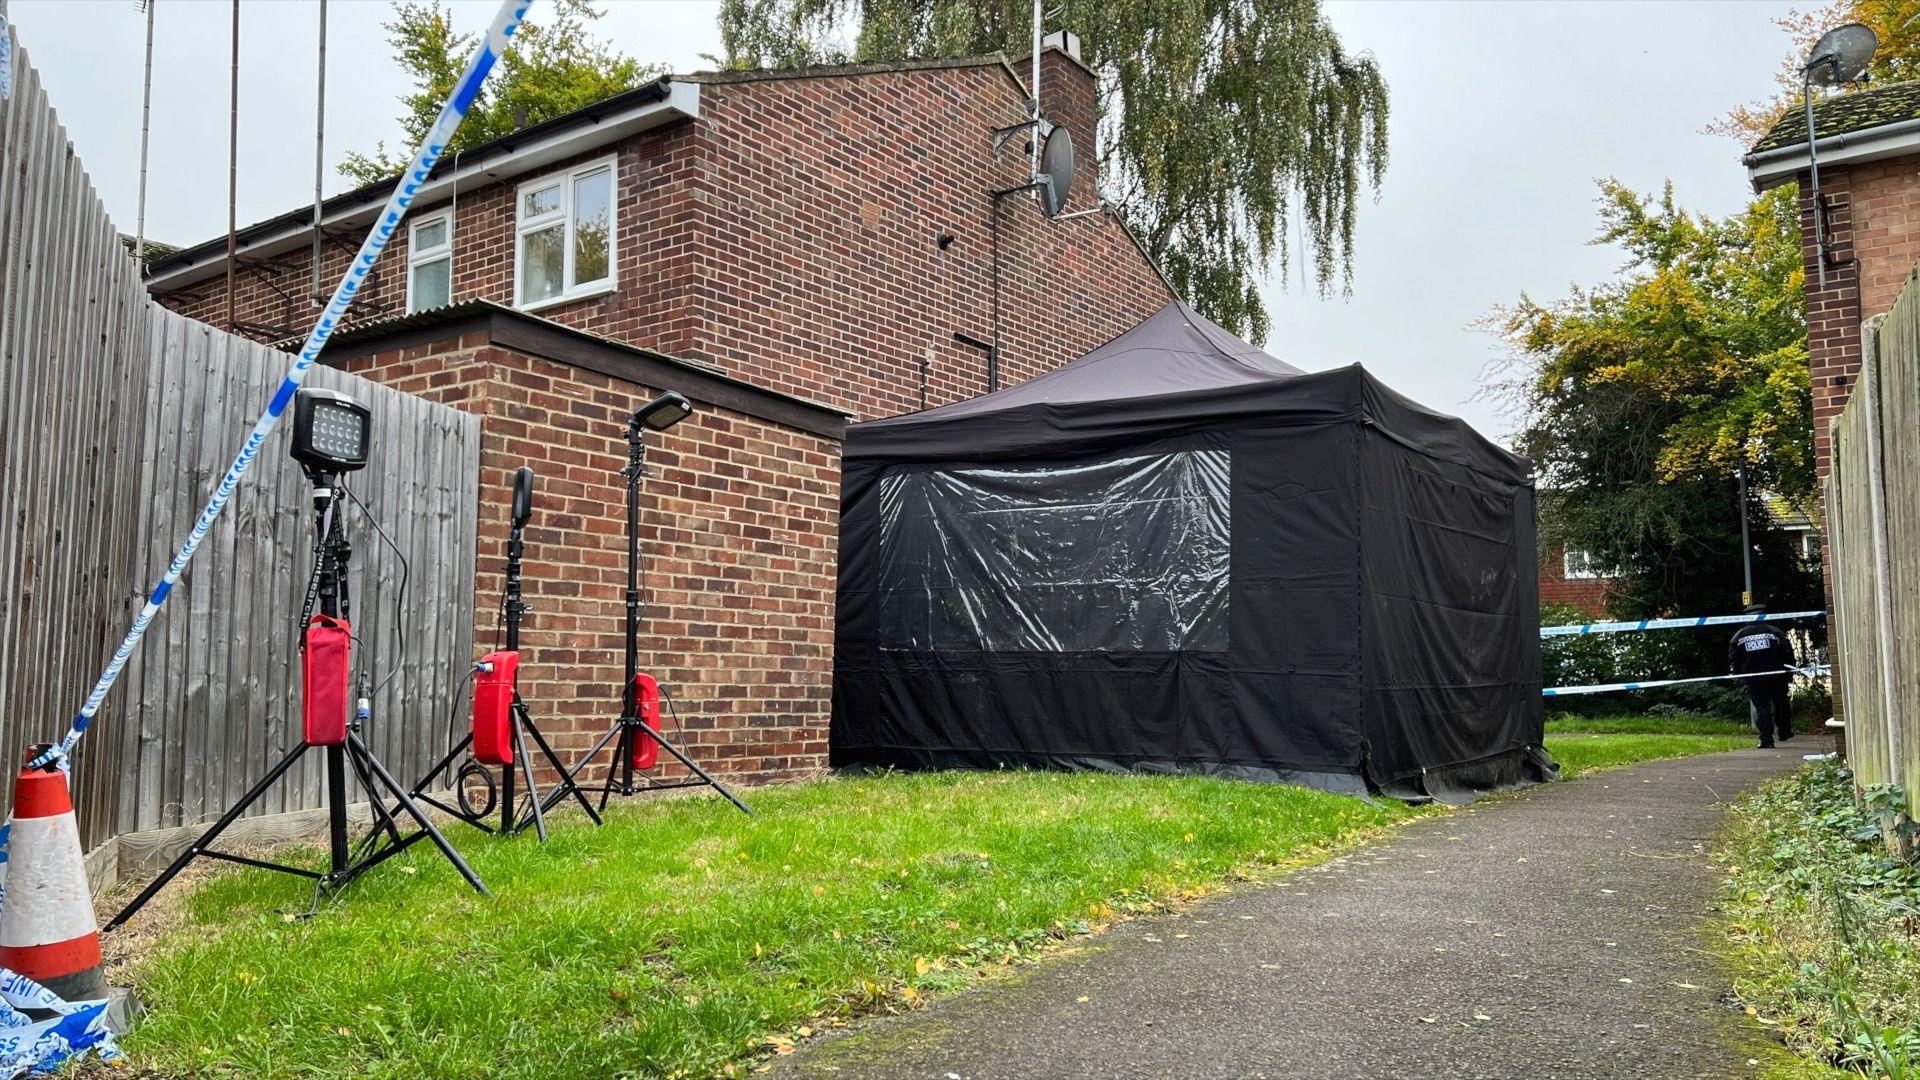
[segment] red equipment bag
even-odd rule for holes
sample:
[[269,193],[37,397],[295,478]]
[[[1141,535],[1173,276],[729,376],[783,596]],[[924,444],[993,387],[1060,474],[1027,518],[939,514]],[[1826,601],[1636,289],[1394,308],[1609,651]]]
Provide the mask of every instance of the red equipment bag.
[[349,672],[351,631],[347,622],[324,615],[315,615],[311,620],[305,634],[302,655],[302,701],[303,741],[309,746],[332,746],[346,742],[349,703]]
[[[645,673],[635,675],[633,689],[636,711],[641,720],[654,730],[660,730],[660,693],[657,679]],[[642,770],[652,768],[658,760],[659,746],[655,739],[641,731],[632,741],[631,760],[633,768]]]
[[516,684],[519,655],[517,651],[497,651],[482,657],[476,673],[473,706],[473,755],[482,765],[497,766],[511,765],[514,760],[514,749],[512,708]]

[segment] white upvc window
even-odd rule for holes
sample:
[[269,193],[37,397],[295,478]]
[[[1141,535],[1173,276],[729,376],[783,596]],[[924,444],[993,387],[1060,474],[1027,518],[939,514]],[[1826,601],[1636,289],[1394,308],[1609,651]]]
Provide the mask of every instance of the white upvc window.
[[1609,575],[1590,552],[1578,549],[1566,549],[1563,554],[1563,577],[1568,580],[1600,579]]
[[425,215],[411,224],[407,261],[407,309],[409,313],[445,306],[451,302],[453,218],[449,211]]
[[614,158],[607,158],[522,184],[518,189],[516,205],[516,301],[523,309],[545,306],[611,290],[614,286],[616,262],[613,212],[617,196]]

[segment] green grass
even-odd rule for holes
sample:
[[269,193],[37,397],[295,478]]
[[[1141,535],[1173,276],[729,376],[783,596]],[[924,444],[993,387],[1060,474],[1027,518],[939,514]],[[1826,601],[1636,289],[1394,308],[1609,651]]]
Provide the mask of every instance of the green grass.
[[[1152,911],[1274,867],[1293,865],[1361,841],[1423,811],[1291,787],[1206,779],[1011,772],[879,776],[753,791],[751,820],[712,798],[619,806],[601,830],[567,818],[544,848],[527,837],[501,842],[456,826],[456,841],[495,892],[492,901],[473,896],[425,845],[358,881],[344,899],[310,920],[287,921],[309,901],[300,881],[255,871],[226,873],[176,895],[165,929],[127,971],[152,1010],[124,1043],[136,1062],[162,1076],[573,1077],[739,1074],[812,1030],[874,1012],[906,1009],[1129,913]],[[1555,735],[1547,746],[1571,773],[1742,744],[1706,736]]]
[[151,1012],[125,1043],[136,1062],[166,1075],[418,1077],[712,1075],[772,1051],[804,1027],[912,1004],[1113,917],[1200,894],[1223,881],[1355,841],[1417,811],[1287,786],[1200,779],[1008,773],[889,776],[754,791],[752,820],[711,798],[623,807],[598,831],[568,820],[544,848],[525,837],[503,843],[463,830],[457,841],[496,894],[491,902],[471,894],[442,862],[423,851],[366,876],[340,904],[307,921],[283,921],[283,913],[304,910],[308,894],[295,879],[249,871],[218,877],[190,896],[184,918],[132,971]]
[[1736,736],[1758,741],[1751,724],[1700,713],[1683,713],[1675,715],[1622,714],[1593,717],[1563,714],[1549,717],[1546,726],[1548,734],[1575,732],[1581,733]]
[[1698,735],[1685,734],[1666,735],[1587,733],[1548,734],[1544,744],[1549,753],[1562,767],[1564,777],[1572,777],[1593,771],[1619,767],[1649,760],[1673,758],[1726,751],[1753,745],[1755,740],[1744,736]]

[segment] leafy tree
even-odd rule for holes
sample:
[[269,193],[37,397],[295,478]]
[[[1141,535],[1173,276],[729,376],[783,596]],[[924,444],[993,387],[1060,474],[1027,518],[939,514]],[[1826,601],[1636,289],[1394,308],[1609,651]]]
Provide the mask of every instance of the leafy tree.
[[1714,133],[1735,136],[1750,144],[1766,133],[1788,109],[1802,106],[1802,67],[1811,48],[1825,32],[1846,23],[1859,22],[1871,27],[1879,37],[1879,47],[1859,86],[1868,87],[1920,79],[1920,0],[1835,0],[1814,11],[1792,10],[1775,21],[1791,38],[1793,46],[1774,77],[1779,89],[1770,98],[1738,107],[1708,129]]
[[[1273,263],[1285,273],[1292,257],[1310,258],[1321,294],[1350,289],[1356,209],[1363,186],[1377,192],[1387,164],[1388,89],[1370,55],[1349,55],[1313,0],[1062,0],[1053,21],[1081,34],[1084,59],[1100,75],[1103,116],[1100,164],[1104,197],[1120,213],[1189,302],[1228,328],[1262,339],[1270,326],[1257,286]],[[726,63],[734,67],[791,66],[831,62],[1030,51],[1031,4],[1023,0],[722,0],[721,28]],[[1290,251],[1287,228],[1297,217],[1304,227],[1307,252]]]
[[[1757,492],[1770,491],[1805,509],[1814,503],[1810,397],[1803,310],[1803,277],[1796,203],[1791,189],[1770,193],[1724,221],[1687,213],[1676,204],[1670,187],[1656,200],[1610,180],[1601,184],[1599,242],[1619,246],[1629,256],[1620,278],[1545,305],[1526,297],[1490,318],[1515,352],[1494,392],[1505,398],[1523,421],[1516,448],[1533,458],[1543,493],[1542,542],[1586,550],[1619,575],[1608,606],[1627,618],[1724,609],[1741,594],[1740,518],[1733,472],[1744,465],[1749,478],[1757,592],[1769,604],[1818,602],[1819,583],[1763,509]],[[1675,668],[1716,670],[1725,660],[1695,655]]]
[[[550,21],[523,23],[450,144],[449,152],[504,136],[526,123],[535,123],[584,106],[637,85],[660,72],[592,37],[590,25],[603,15],[591,0],[555,0]],[[399,62],[410,74],[414,89],[400,99],[404,110],[399,120],[406,137],[406,145],[394,154],[382,141],[372,154],[350,153],[339,171],[358,182],[368,183],[401,173],[457,81],[477,41],[477,34],[454,32],[448,8],[439,0],[397,2],[392,20],[384,24]]]

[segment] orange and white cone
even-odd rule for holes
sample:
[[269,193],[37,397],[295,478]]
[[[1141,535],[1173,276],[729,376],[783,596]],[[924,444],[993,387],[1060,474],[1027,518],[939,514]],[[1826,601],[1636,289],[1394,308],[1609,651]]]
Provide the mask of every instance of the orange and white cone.
[[[5,861],[4,901],[0,901],[0,965],[33,980],[70,1002],[107,997],[99,937],[66,775],[55,767],[42,770],[23,770],[16,779]],[[29,761],[46,747],[28,748]]]

